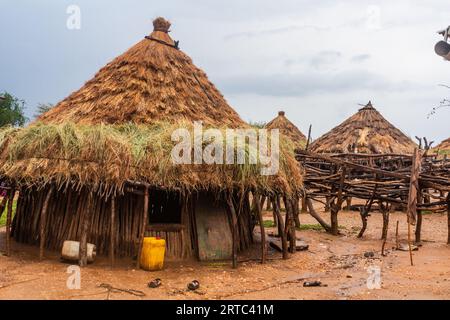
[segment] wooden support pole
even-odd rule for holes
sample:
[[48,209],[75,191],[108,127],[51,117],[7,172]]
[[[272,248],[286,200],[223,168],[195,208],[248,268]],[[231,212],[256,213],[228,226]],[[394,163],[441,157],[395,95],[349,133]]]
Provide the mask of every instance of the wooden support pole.
[[331,231],[331,226],[326,223],[315,210],[312,202],[311,199],[307,198],[306,197],[306,201],[308,209],[308,210],[311,216],[313,216],[326,231],[326,232],[330,233]]
[[2,216],[8,201],[9,195],[9,190],[6,195],[3,198],[0,204],[0,219]]
[[308,210],[307,209],[306,197],[304,195],[301,199],[302,206],[301,207],[301,212],[303,213],[307,213]]
[[79,253],[80,251],[79,266],[83,267],[87,266],[88,262],[87,255],[87,244],[89,225],[91,213],[93,206],[93,193],[92,191],[88,191],[88,202],[83,214],[82,225],[80,240],[80,244]]
[[419,192],[419,179],[422,159],[422,155],[421,151],[417,148],[415,148],[412,160],[411,175],[410,179],[408,201],[407,212],[408,234],[408,242],[410,257],[410,262],[413,267],[413,257],[411,243],[411,224],[415,224],[416,220],[417,207],[417,203]]
[[40,220],[40,244],[39,259],[42,261],[44,258],[44,251],[46,239],[45,235],[45,229],[47,218],[48,205],[53,192],[53,187],[51,187],[46,195],[42,209]]
[[110,227],[110,246],[109,251],[111,267],[114,267],[115,263],[115,243],[116,235],[115,226],[116,206],[116,200],[115,196],[111,196],[111,206]]
[[[229,211],[231,217],[232,245],[232,266],[235,270],[238,266],[237,247],[238,236],[237,231],[237,217],[235,208],[233,202],[231,190],[227,195],[227,199],[226,199]],[[257,201],[256,207],[260,207],[260,203],[261,202]]]
[[283,219],[282,219],[280,211],[279,202],[277,198],[279,198],[278,194],[277,196],[274,197],[273,202],[273,209],[274,215],[276,215],[279,225],[279,235],[281,238],[282,245],[283,259],[288,259],[289,255],[288,254],[288,250],[287,239],[285,231]]
[[10,257],[11,251],[11,230],[12,210],[15,193],[15,189],[11,188],[8,195],[7,220],[6,218],[6,255]]
[[447,196],[447,208],[448,224],[448,237],[447,244],[449,244],[450,246],[450,191]]
[[397,221],[396,224],[396,232],[395,236],[396,242],[396,248],[398,251],[399,247],[399,221]]
[[[423,219],[422,214],[422,210],[418,209],[417,210],[417,214],[416,212],[417,217],[415,233],[415,243],[419,244],[421,241],[421,232]],[[430,202],[430,198],[425,197],[425,200],[422,194],[421,190],[418,190],[418,198],[417,205],[420,205],[424,201],[425,203],[429,203]]]
[[383,219],[383,226],[381,239],[386,241],[387,239],[389,224],[389,211],[388,204],[384,205],[380,201],[380,209],[382,213]]
[[331,203],[330,209],[331,232],[334,236],[339,234],[338,215],[338,214],[342,207],[342,203],[344,202],[343,191],[344,183],[347,171],[345,165],[342,169],[341,175],[340,177],[339,186],[336,203]]
[[143,214],[143,218],[141,222],[141,231],[139,236],[138,255],[137,253],[136,268],[139,269],[140,267],[140,262],[142,251],[143,243],[145,235],[145,231],[147,224],[148,217],[149,199],[149,190],[147,186],[146,186],[144,190],[144,199]]
[[286,212],[286,219],[287,233],[289,236],[289,250],[291,253],[295,253],[296,247],[296,238],[295,225],[294,218],[293,207],[291,199],[284,197]]
[[[259,220],[260,229],[261,237],[261,262],[263,265],[266,261],[266,243],[265,230],[263,218],[263,214],[260,205],[259,207],[260,202],[256,200],[256,212],[258,216]],[[257,193],[256,192],[253,196],[258,197]]]

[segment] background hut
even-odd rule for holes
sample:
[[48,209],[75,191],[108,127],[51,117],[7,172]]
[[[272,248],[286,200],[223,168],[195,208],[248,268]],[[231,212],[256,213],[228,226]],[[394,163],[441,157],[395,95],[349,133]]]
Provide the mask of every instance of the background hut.
[[279,129],[281,134],[289,138],[294,144],[296,148],[305,148],[307,138],[286,116],[284,111],[279,111],[278,116],[268,123],[266,124],[265,128],[270,130],[273,129]]
[[450,154],[450,138],[449,138],[440,143],[435,149],[436,152],[440,154]]
[[[154,32],[108,64],[80,89],[66,98],[28,127],[23,129],[10,128],[0,131],[0,176],[11,186],[10,195],[18,191],[17,209],[12,226],[12,234],[18,242],[40,245],[40,256],[43,257],[44,249],[60,250],[65,240],[80,240],[82,250],[86,250],[86,242],[96,244],[98,254],[109,254],[114,262],[114,255],[135,256],[139,254],[144,235],[165,238],[167,245],[167,256],[176,259],[195,257],[203,260],[232,258],[236,262],[236,251],[246,249],[252,242],[252,234],[256,219],[263,220],[259,212],[252,212],[249,203],[250,194],[278,194],[289,197],[301,190],[302,173],[287,142],[281,142],[280,169],[276,176],[261,176],[261,164],[227,165],[185,164],[176,166],[170,157],[174,144],[171,134],[178,128],[192,130],[192,121],[202,121],[205,127],[226,128],[248,128],[206,76],[168,35],[170,23],[161,17],[154,21]],[[193,148],[185,154],[195,154]]]
[[318,153],[352,153],[383,154],[395,153],[402,154],[412,154],[416,144],[408,137],[384,118],[372,105],[371,101],[355,114],[339,125],[313,142],[311,146],[311,151]]

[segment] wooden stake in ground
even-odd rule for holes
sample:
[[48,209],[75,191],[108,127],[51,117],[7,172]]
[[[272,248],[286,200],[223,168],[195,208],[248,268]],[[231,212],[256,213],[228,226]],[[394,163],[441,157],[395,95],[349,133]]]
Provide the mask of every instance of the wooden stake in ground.
[[[263,265],[266,261],[266,246],[265,229],[264,225],[263,216],[259,201],[256,201],[256,214],[258,215],[260,227],[261,239],[261,262]],[[253,196],[258,197],[257,193]]]
[[7,204],[9,192],[9,189],[8,192],[3,198],[1,203],[0,204],[0,218],[1,218],[5,208]]
[[53,187],[50,187],[50,189],[47,194],[45,199],[44,202],[41,214],[40,223],[40,252],[39,257],[41,261],[44,259],[44,251],[46,238],[45,237],[45,229],[47,218],[47,214],[49,201],[51,196],[53,192]]
[[80,253],[79,263],[80,267],[82,267],[87,266],[88,262],[87,257],[87,242],[89,226],[89,222],[92,209],[93,205],[93,192],[89,190],[88,195],[88,202],[87,207],[84,211],[82,223],[82,227],[80,241],[79,253]]
[[289,255],[288,254],[288,250],[287,239],[285,231],[284,224],[283,220],[281,216],[279,204],[279,197],[277,194],[273,199],[273,209],[274,215],[276,215],[279,225],[278,224],[279,235],[281,238],[282,245],[283,259],[288,259]]
[[[233,268],[237,268],[237,240],[238,242],[237,235],[237,217],[235,209],[232,198],[232,196],[231,192],[227,195],[227,199],[228,210],[230,214],[231,218],[232,230],[232,266]],[[256,208],[260,207],[260,203],[261,202],[257,201]]]
[[11,251],[11,234],[10,236],[11,230],[12,210],[13,203],[15,194],[15,189],[12,187],[9,193],[8,198],[7,218],[6,221],[6,255],[10,257]]
[[149,190],[147,186],[146,186],[144,190],[144,198],[143,219],[141,223],[141,231],[139,237],[138,253],[137,257],[136,266],[138,270],[140,267],[140,261],[145,233],[145,229],[147,225],[148,216],[149,200]]
[[111,196],[111,213],[110,220],[111,218],[110,225],[110,248],[109,252],[110,256],[111,267],[114,267],[115,261],[115,211],[116,211],[115,207],[116,201],[115,196]]
[[448,224],[448,239],[447,244],[449,244],[450,246],[450,191],[447,196],[447,208]]
[[408,243],[410,255],[410,261],[413,266],[413,260],[411,242],[411,224],[415,224],[416,220],[417,206],[417,199],[419,192],[419,179],[420,171],[421,167],[422,155],[421,151],[417,148],[415,148],[413,157],[412,162],[411,174],[410,178],[409,191],[407,211],[408,235]]
[[396,250],[400,249],[399,248],[399,221],[397,221],[396,224],[396,236],[395,234],[396,240]]

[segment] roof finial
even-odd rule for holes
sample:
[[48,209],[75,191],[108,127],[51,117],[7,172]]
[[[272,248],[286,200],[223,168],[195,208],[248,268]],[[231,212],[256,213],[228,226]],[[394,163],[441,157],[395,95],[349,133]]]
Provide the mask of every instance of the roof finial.
[[153,21],[154,31],[158,31],[167,33],[170,32],[171,23],[169,21],[162,17],[158,17]]
[[279,111],[278,115],[281,116],[285,116],[285,111]]
[[371,100],[369,100],[368,104],[365,106],[369,108],[372,107],[373,107]]

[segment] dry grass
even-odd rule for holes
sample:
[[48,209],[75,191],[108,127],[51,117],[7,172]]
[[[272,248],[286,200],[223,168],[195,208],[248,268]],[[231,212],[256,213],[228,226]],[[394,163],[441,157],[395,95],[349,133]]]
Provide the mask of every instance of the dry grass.
[[155,31],[150,36],[153,40],[145,38],[101,69],[92,80],[88,81],[82,88],[72,94],[49,111],[41,116],[39,120],[46,123],[58,123],[71,122],[81,124],[122,124],[126,123],[145,124],[161,121],[176,123],[181,120],[202,121],[207,125],[235,127],[249,127],[228,104],[222,95],[208,79],[206,74],[194,65],[192,61],[185,53],[173,47],[175,43],[165,31],[170,27],[170,23],[159,17],[154,23]]
[[[44,185],[51,181],[62,187],[70,183],[80,187],[88,184],[98,190],[121,190],[126,182],[131,180],[145,182],[157,187],[187,190],[204,189],[255,188],[265,192],[280,192],[287,193],[298,192],[302,187],[302,172],[294,156],[292,142],[282,137],[280,143],[280,170],[277,176],[263,176],[259,173],[263,165],[259,161],[254,166],[248,163],[241,165],[174,165],[170,154],[176,143],[172,141],[171,134],[175,129],[186,128],[193,135],[193,124],[189,122],[181,122],[176,124],[159,122],[151,125],[79,125],[71,123],[59,124],[47,124],[37,123],[22,129],[7,128],[0,131],[0,140],[1,160],[0,173],[6,177],[26,185]],[[251,150],[247,145],[246,151],[247,157]],[[225,129],[222,130],[225,146]]]
[[408,137],[386,120],[369,102],[369,104],[347,120],[313,142],[311,146],[311,151],[319,153],[362,153],[377,154],[388,153],[411,154],[417,145]]

